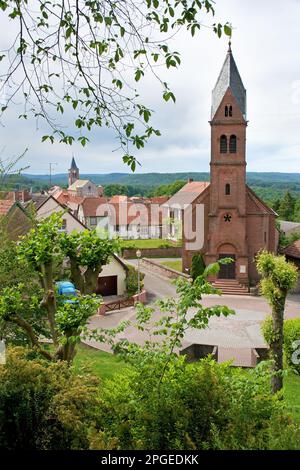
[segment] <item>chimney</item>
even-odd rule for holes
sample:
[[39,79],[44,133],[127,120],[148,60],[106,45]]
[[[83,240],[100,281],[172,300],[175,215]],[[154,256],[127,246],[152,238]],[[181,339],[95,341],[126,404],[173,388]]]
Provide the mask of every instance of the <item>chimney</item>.
[[188,178],[188,183],[190,183],[194,181],[193,178]]

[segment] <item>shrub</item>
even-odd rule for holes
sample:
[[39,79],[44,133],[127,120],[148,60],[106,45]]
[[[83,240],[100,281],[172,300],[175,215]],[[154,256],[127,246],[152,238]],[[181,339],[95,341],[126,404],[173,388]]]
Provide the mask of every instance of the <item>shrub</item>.
[[[130,297],[138,293],[138,272],[136,268],[130,265],[127,265],[128,269],[127,275],[126,278],[126,286],[127,296]],[[143,287],[143,280],[145,276],[141,271],[140,274],[140,288],[142,291]]]
[[247,372],[232,369],[229,365],[216,363],[208,358],[194,364],[187,364],[183,357],[171,360],[162,377],[163,361],[152,356],[151,359],[144,358],[144,362],[105,383],[101,399],[97,426],[98,434],[94,431],[92,441],[93,448],[126,449],[170,450],[235,449],[299,448],[299,428],[284,411],[279,399],[272,397],[269,388],[270,377],[266,364],[260,364],[256,370]]
[[88,449],[88,429],[91,425],[96,410],[98,384],[97,380],[87,375],[76,375],[72,368],[68,368],[64,362],[53,363],[40,359],[33,352],[21,347],[8,348],[6,365],[0,365],[0,449],[12,450],[16,449],[37,450]]
[[[298,349],[300,345],[298,347],[292,344],[296,341],[300,341],[300,318],[293,319],[289,319],[284,321],[284,328],[283,326],[284,333],[283,346],[286,364],[292,369],[295,373],[300,374],[300,364],[295,364],[295,361],[293,359],[293,355],[296,349]],[[270,345],[273,337],[273,323],[271,317],[267,317],[262,325],[262,330],[265,341]],[[297,359],[300,359],[299,354]]]
[[192,259],[192,263],[190,273],[193,280],[195,280],[198,276],[202,275],[205,269],[205,264],[203,259],[203,255],[200,253],[196,254],[195,254]]

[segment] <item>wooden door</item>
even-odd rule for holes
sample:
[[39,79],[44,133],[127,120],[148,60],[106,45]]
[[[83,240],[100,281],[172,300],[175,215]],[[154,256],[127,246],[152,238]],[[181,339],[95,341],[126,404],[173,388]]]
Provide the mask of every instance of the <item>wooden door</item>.
[[234,260],[229,264],[220,265],[220,270],[218,275],[219,279],[235,279],[236,275],[235,273],[236,271],[236,264],[235,260],[236,258],[234,254],[219,254],[219,259],[227,258],[231,258]]
[[98,278],[98,283],[97,294],[99,294],[103,296],[116,295],[117,295],[117,277],[119,276],[104,276]]

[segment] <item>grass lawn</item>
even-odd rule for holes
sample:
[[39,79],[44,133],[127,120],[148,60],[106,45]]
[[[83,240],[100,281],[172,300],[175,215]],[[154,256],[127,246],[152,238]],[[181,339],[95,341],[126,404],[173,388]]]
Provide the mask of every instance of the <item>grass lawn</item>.
[[300,424],[300,377],[290,372],[284,380],[284,396],[288,406],[289,411],[292,413],[296,421]]
[[74,362],[75,369],[78,369],[82,367],[85,367],[90,370],[91,373],[103,379],[110,378],[115,374],[119,372],[123,369],[129,367],[129,366],[115,355],[92,348],[83,344],[81,344],[75,357]]
[[165,261],[161,262],[161,264],[166,266],[177,271],[182,272],[182,260],[180,259],[172,261]]
[[175,243],[171,243],[170,240],[162,239],[140,239],[136,240],[122,240],[121,242],[121,246],[124,246],[130,248],[142,249],[155,248],[160,248],[161,246],[162,245],[172,247],[177,246],[181,246],[181,242],[177,244]]
[[[75,357],[74,362],[75,369],[84,366],[92,373],[102,379],[110,378],[115,374],[126,368],[131,367],[115,355],[91,348],[82,344],[81,344]],[[300,377],[291,372],[285,377],[284,384],[284,396],[288,409],[292,414],[295,420],[300,424]]]

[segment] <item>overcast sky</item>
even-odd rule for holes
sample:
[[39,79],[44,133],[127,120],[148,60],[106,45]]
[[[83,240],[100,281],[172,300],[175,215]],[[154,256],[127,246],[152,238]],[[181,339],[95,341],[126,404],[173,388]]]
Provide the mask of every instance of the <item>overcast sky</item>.
[[[216,0],[217,20],[231,21],[234,27],[232,43],[232,51],[247,91],[247,117],[249,121],[247,137],[247,171],[300,172],[300,0]],[[208,123],[210,116],[211,93],[224,60],[228,46],[226,36],[219,39],[208,29],[203,28],[202,32],[192,39],[187,33],[178,37],[172,47],[182,53],[182,67],[166,77],[177,98],[176,105],[162,102],[160,92],[149,78],[144,82],[143,91],[146,102],[155,112],[153,125],[161,129],[162,135],[136,154],[143,166],[137,172],[209,171],[210,149],[210,127]],[[114,135],[100,128],[92,137],[92,143],[83,149],[78,145],[70,147],[60,144],[40,143],[43,132],[37,129],[34,122],[29,123],[10,118],[0,130],[2,156],[19,155],[27,146],[28,150],[24,163],[30,165],[29,173],[48,173],[49,162],[58,163],[52,170],[56,173],[66,173],[73,153],[81,173],[129,172],[122,162],[120,152],[112,152],[116,145]],[[212,22],[207,17],[206,24]]]

